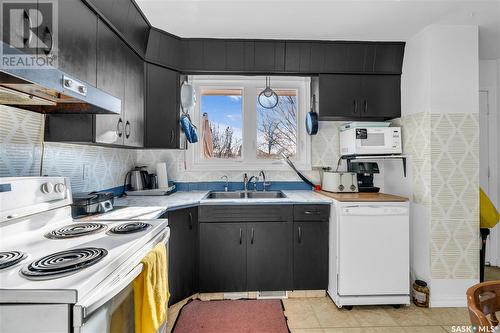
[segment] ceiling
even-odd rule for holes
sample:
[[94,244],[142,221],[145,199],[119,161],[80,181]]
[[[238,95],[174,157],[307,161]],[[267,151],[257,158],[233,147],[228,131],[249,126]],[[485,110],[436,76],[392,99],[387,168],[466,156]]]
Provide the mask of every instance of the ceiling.
[[426,26],[433,23],[450,24],[478,24],[480,29],[479,46],[480,59],[500,59],[500,0],[478,1],[460,1],[452,0],[440,1],[420,0],[380,1],[376,0],[366,1],[331,1],[239,0],[211,1],[207,0],[136,0],[139,5],[153,26],[182,37],[235,38],[317,39],[334,40],[407,40]]

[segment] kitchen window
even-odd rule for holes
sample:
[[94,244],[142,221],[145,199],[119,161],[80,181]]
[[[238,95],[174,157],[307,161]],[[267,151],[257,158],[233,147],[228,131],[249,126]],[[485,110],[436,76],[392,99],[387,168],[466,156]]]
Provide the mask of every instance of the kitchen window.
[[193,121],[198,129],[199,142],[188,146],[187,165],[189,170],[197,171],[218,170],[289,170],[288,166],[282,162],[282,154],[287,156],[302,170],[310,170],[310,137],[306,134],[305,123],[305,115],[309,109],[310,79],[301,77],[271,77],[271,88],[278,94],[278,103],[273,109],[267,109],[258,104],[258,95],[265,87],[266,77],[224,76],[193,76],[188,79],[195,86],[197,105],[190,111]]

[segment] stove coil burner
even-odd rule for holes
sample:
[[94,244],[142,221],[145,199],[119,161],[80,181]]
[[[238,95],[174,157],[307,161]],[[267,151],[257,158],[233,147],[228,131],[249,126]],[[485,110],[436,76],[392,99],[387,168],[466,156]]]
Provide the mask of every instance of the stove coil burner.
[[141,222],[131,222],[127,223],[121,224],[110,229],[110,233],[115,234],[129,234],[146,230],[150,228],[152,224]]
[[108,251],[102,248],[82,248],[63,251],[51,254],[32,262],[26,267],[21,270],[21,272],[25,277],[33,279],[48,279],[57,278],[69,275],[84,268],[88,267],[97,263],[107,255]]
[[4,252],[0,252],[0,269],[3,269],[14,265],[20,262],[26,258],[28,256],[24,253],[19,251],[6,251]]
[[99,223],[74,223],[49,232],[49,233],[45,234],[45,237],[51,239],[64,239],[77,237],[87,235],[93,234],[101,231],[107,228],[107,226],[103,224]]

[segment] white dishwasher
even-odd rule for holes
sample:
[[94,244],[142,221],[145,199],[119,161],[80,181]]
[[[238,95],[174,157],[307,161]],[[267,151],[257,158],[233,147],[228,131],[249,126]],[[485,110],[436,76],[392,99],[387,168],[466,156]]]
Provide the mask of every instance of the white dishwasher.
[[409,304],[410,300],[409,251],[409,202],[344,202],[334,201],[330,226],[329,286],[328,292],[338,306],[385,304]]

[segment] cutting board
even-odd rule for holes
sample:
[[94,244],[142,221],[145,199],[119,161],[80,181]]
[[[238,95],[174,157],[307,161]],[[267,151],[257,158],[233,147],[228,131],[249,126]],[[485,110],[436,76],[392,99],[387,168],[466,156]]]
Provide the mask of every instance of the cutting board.
[[388,194],[382,193],[335,193],[324,191],[316,191],[318,193],[342,202],[405,202],[409,199],[404,197]]

